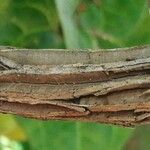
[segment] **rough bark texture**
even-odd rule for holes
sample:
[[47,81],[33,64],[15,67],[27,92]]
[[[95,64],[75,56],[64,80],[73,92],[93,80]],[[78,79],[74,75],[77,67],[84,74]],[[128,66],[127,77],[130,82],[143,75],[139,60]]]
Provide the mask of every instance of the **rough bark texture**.
[[150,124],[150,46],[139,47],[108,50],[97,50],[93,51],[89,50],[75,50],[77,51],[69,50],[37,50],[19,49],[7,47],[0,47],[0,112],[15,114],[27,117],[48,120],[54,119],[61,120],[74,120],[105,123],[116,124],[126,126],[132,126],[144,124]]

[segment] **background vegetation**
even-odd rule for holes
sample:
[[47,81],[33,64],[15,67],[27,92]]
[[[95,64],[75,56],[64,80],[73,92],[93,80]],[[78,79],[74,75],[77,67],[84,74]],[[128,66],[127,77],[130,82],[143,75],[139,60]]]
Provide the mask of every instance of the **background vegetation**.
[[[91,48],[95,49],[100,48],[113,48],[149,44],[150,42],[150,16],[148,0],[54,0],[0,0],[0,45],[9,45],[18,47],[33,48],[69,48],[73,49],[82,48]],[[123,149],[132,150],[150,150],[150,145],[149,141],[150,137],[150,127],[148,126],[140,127],[135,129],[116,127],[113,126],[89,123],[50,121],[45,122],[9,115],[4,115],[0,114],[0,149],[5,150],[20,150],[24,149],[37,150],[85,150],[119,150]]]

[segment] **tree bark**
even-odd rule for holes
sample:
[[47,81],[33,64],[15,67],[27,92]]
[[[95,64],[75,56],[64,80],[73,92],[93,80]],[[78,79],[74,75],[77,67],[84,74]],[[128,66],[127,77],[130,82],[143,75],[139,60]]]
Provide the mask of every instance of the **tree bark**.
[[20,115],[26,117],[47,120],[69,120],[115,124],[125,126],[132,126],[146,124],[150,124],[150,46],[145,46],[141,47],[125,48],[107,50],[75,50],[77,51],[69,50],[44,50],[38,49],[34,50],[5,47],[0,47],[0,112]]

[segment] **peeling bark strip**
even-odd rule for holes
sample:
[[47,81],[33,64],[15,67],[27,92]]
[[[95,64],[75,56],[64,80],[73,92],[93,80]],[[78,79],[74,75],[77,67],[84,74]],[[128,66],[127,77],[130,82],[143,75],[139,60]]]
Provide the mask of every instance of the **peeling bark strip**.
[[97,50],[93,51],[89,50],[75,50],[77,51],[69,50],[36,50],[20,49],[5,47],[0,47],[0,113],[6,113],[15,114],[31,118],[34,118],[46,120],[73,120],[114,124],[126,126],[132,126],[144,124],[150,124],[150,46],[144,46],[142,47],[138,47],[118,49],[108,50]]

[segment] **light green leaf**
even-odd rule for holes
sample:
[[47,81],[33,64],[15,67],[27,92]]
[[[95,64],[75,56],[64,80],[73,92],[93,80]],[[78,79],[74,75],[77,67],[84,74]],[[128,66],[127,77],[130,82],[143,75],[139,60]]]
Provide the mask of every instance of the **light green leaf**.
[[65,44],[66,42],[66,47],[69,48],[77,48],[81,45],[79,45],[80,41],[79,36],[79,32],[77,28],[77,26],[74,21],[74,12],[76,7],[78,3],[78,0],[74,1],[75,0],[55,0],[57,8],[61,23],[63,29]]
[[25,135],[24,131],[18,124],[15,120],[13,116],[9,115],[4,115],[0,114],[0,136],[6,136],[10,139],[12,140],[25,141],[26,139],[26,133]]

